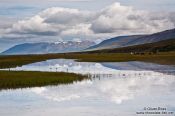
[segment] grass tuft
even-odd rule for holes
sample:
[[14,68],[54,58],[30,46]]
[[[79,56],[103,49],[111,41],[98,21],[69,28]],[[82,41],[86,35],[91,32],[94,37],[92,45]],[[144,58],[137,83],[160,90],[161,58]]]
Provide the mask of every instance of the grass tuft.
[[70,84],[76,81],[82,81],[83,79],[87,79],[87,77],[82,75],[70,73],[56,72],[43,72],[25,71],[0,71],[0,90],[5,89],[15,89],[19,88],[34,87],[38,87],[52,85],[66,84]]

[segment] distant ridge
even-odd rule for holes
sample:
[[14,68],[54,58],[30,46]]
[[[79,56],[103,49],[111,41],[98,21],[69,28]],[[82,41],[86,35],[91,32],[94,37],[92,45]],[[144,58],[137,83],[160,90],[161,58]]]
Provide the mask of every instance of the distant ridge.
[[1,53],[1,55],[9,55],[26,54],[39,54],[56,53],[60,53],[73,52],[77,52],[87,48],[93,45],[95,45],[95,43],[90,41],[70,41],[66,42],[62,42],[48,43],[43,43],[45,42],[39,43],[26,43],[17,45]]
[[142,53],[146,52],[153,53],[162,52],[166,52],[175,51],[175,38],[171,38],[173,39],[169,39],[156,42],[152,43],[149,43],[137,45],[130,46],[118,48],[107,49],[92,51],[88,51],[91,53]]
[[116,37],[109,39],[105,40],[98,44],[90,47],[85,50],[86,51],[91,51],[95,50],[108,49],[124,47],[129,46],[137,45],[141,44],[150,43],[156,42],[169,39],[174,38],[175,38],[175,29],[170,29],[172,30],[167,30],[165,31],[152,34],[148,35],[139,35],[123,36]]

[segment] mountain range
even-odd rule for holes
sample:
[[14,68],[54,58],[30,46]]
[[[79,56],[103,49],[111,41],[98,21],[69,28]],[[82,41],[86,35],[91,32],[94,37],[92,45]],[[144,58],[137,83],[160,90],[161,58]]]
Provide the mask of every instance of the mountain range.
[[55,53],[59,53],[76,52],[81,51],[93,45],[95,45],[95,43],[90,41],[66,41],[68,42],[63,42],[47,43],[42,42],[40,43],[27,43],[16,45],[13,47],[1,53],[3,55],[9,55],[26,54],[40,54]]
[[[142,35],[141,35],[121,36],[112,38],[111,39],[107,39],[98,44],[93,43],[95,42],[89,41],[69,41],[65,42],[45,43],[44,42],[38,43],[26,43],[17,45],[1,53],[3,55],[7,55],[26,54],[38,54],[57,53],[61,53],[76,52],[80,52],[84,51],[86,52],[88,51],[97,52],[95,51],[102,52],[98,50],[105,50],[105,52],[131,52],[138,51],[138,52],[142,49],[145,51],[152,51],[165,49],[168,50],[168,51],[173,49],[174,50],[175,33],[175,29],[170,29],[172,30],[167,30],[165,31],[152,34]],[[156,46],[158,46],[158,50],[157,48]]]

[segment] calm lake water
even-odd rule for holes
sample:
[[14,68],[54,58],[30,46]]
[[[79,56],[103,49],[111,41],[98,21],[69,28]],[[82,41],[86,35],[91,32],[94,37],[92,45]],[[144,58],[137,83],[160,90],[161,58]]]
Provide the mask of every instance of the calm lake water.
[[[107,63],[98,63],[76,62],[73,60],[58,59],[56,60],[51,60],[35,63],[12,69],[10,70],[25,70],[36,71],[71,72],[83,74],[88,74],[92,79],[74,83],[69,85],[64,85],[41,87],[23,89],[9,90],[4,90],[0,91],[0,116],[138,116],[150,116],[145,114],[137,114],[135,113],[144,112],[152,113],[157,112],[166,112],[169,114],[154,115],[157,116],[174,116],[175,114],[175,66],[159,65],[150,63],[136,62]],[[153,110],[153,108],[159,108],[157,107],[165,108],[160,110]]]

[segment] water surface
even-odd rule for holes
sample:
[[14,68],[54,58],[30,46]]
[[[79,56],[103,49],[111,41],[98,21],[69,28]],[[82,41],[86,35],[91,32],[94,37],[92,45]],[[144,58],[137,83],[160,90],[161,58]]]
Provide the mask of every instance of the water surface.
[[[0,91],[0,116],[59,116],[70,116],[74,115],[79,116],[136,116],[136,112],[143,111],[145,107],[162,107],[167,109],[166,112],[175,111],[175,83],[174,66],[159,65],[150,63],[136,62],[110,63],[98,63],[76,62],[73,60],[69,60],[62,59],[58,60],[50,60],[42,62],[35,63],[12,69],[10,70],[21,70],[44,71],[52,71],[71,72],[83,74],[88,74],[93,78],[90,80],[86,80],[68,85],[51,86],[23,89],[10,90],[6,90]],[[174,116],[174,114],[168,114],[168,116]]]

